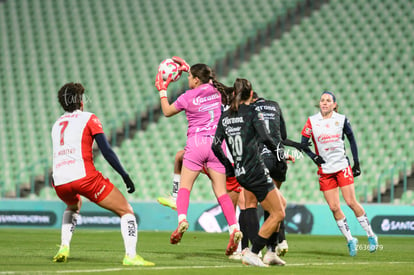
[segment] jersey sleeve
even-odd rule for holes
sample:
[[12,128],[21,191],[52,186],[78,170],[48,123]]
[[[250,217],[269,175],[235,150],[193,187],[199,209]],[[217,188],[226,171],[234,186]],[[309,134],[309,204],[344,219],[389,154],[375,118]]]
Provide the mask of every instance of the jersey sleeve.
[[91,135],[94,136],[97,134],[104,133],[102,125],[100,121],[96,115],[94,114],[92,114],[87,124],[87,125],[91,132]]
[[303,137],[304,136],[308,138],[310,138],[312,134],[312,125],[310,119],[311,118],[308,118],[303,129],[301,133]]
[[223,116],[222,116],[219,121],[212,146],[212,150],[215,155],[218,159],[225,167],[226,171],[226,175],[229,177],[234,176],[234,169],[231,162],[230,161],[226,156],[222,148],[222,143],[225,138],[225,132],[224,128],[222,124],[222,120]]
[[280,130],[281,138],[282,140],[286,140],[287,138],[287,133],[286,126],[283,114],[281,109],[279,105],[277,103],[278,110],[279,108],[280,118]]
[[359,162],[358,149],[355,137],[349,120],[346,118],[345,118],[343,130],[348,139],[350,144],[351,150],[353,156],[354,162]]
[[173,103],[177,110],[181,111],[187,109],[188,103],[187,97],[186,94],[188,93],[183,93],[185,94],[180,95],[174,103]]

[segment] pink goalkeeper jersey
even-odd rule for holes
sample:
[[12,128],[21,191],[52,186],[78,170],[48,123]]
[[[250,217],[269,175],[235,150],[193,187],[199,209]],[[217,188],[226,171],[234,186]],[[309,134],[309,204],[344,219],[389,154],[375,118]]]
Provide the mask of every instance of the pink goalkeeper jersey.
[[93,163],[92,146],[94,140],[93,136],[103,132],[102,126],[99,120],[93,113],[78,110],[71,113],[66,113],[56,120],[52,128],[53,158],[53,175],[54,185],[57,186],[80,179],[95,171],[95,167]]
[[208,83],[207,84],[203,84],[194,89],[187,91],[183,94],[174,102],[174,106],[179,110],[185,110],[188,122],[188,127],[187,136],[190,137],[197,134],[214,136],[221,113],[221,94],[212,84]]

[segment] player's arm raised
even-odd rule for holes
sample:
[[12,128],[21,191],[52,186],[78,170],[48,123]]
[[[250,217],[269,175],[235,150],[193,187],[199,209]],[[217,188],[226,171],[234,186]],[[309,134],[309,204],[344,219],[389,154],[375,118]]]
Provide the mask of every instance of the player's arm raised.
[[160,99],[161,103],[161,108],[165,116],[168,117],[172,116],[180,112],[173,104],[169,104],[168,100],[167,91],[168,86],[171,81],[171,76],[169,76],[167,80],[164,83],[161,72],[158,72],[156,76],[155,85],[155,86],[159,92]]

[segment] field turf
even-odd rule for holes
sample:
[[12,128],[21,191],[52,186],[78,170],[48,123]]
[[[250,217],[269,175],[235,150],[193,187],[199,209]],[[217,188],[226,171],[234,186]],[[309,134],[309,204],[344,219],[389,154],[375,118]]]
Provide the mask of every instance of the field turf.
[[274,266],[268,268],[248,267],[237,261],[229,260],[224,254],[228,239],[228,234],[224,234],[197,232],[187,232],[179,245],[169,245],[169,237],[171,232],[139,232],[138,253],[147,260],[155,262],[156,267],[130,267],[121,265],[124,253],[123,243],[120,231],[99,231],[83,229],[77,230],[73,236],[69,261],[65,263],[53,263],[52,258],[58,250],[57,245],[60,241],[60,230],[32,229],[0,229],[0,274],[168,274],[179,274],[183,275],[194,274],[249,274],[331,274],[335,273],[358,274],[409,274],[414,272],[414,237],[407,237],[379,236],[380,244],[378,252],[370,254],[367,248],[367,238],[363,236],[357,236],[360,242],[358,254],[355,258],[348,255],[346,243],[342,236],[317,236],[288,234],[289,252],[283,259],[288,263],[283,267]]

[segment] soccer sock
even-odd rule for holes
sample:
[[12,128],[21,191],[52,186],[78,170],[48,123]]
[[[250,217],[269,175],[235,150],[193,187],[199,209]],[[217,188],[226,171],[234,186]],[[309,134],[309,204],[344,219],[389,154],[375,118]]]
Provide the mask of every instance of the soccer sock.
[[254,240],[253,243],[251,251],[256,254],[257,254],[263,249],[266,244],[268,240],[269,239],[264,238],[259,235],[257,235]]
[[79,216],[79,214],[71,210],[65,210],[63,214],[61,232],[61,245],[65,245],[70,246],[70,244],[72,236],[77,224],[77,220]]
[[350,231],[349,226],[348,226],[346,217],[344,218],[336,221],[338,226],[338,227],[342,233],[345,237],[347,241],[348,242],[352,240],[353,238]]
[[362,227],[367,233],[368,237],[372,237],[375,236],[374,232],[373,232],[370,224],[366,214],[363,215],[357,218],[357,219]]
[[268,249],[269,250],[273,252],[275,252],[277,244],[279,233],[280,232],[274,232],[269,238],[266,245]]
[[184,188],[180,188],[178,191],[177,196],[177,212],[179,220],[179,222],[184,219],[186,219],[188,209],[189,205],[190,196],[190,192],[188,189]]
[[181,175],[179,174],[174,174],[173,178],[173,182],[172,197],[176,199],[177,197]]
[[251,243],[253,243],[253,241],[256,237],[258,235],[259,229],[259,220],[257,214],[257,208],[249,208],[247,209],[246,210],[246,219],[247,225],[248,235],[247,235]]
[[[274,232],[269,238],[266,245],[268,250],[275,252],[276,247],[277,245],[279,233],[278,232]],[[270,215],[268,211],[264,211],[264,221],[266,221]]]
[[286,240],[285,231],[285,224],[283,219],[280,224],[279,235],[278,239],[278,243],[280,243],[285,240]]
[[236,227],[238,230],[238,223],[237,223],[235,210],[232,202],[228,194],[224,194],[218,198],[217,199],[221,207],[223,213],[230,228],[228,229],[232,230],[230,232],[231,234]]
[[136,246],[138,238],[137,225],[135,216],[132,214],[126,214],[121,217],[120,223],[121,225],[121,232],[124,242],[125,249],[126,253],[126,255],[132,258],[136,257]]
[[247,247],[248,247],[249,243],[248,235],[248,231],[246,217],[246,210],[244,209],[242,210],[240,210],[239,221],[240,229],[243,234],[243,237],[241,243],[241,248],[242,250]]

